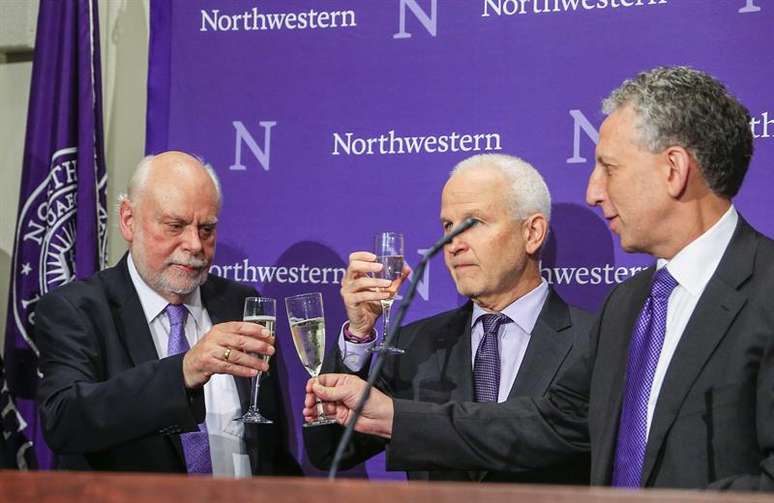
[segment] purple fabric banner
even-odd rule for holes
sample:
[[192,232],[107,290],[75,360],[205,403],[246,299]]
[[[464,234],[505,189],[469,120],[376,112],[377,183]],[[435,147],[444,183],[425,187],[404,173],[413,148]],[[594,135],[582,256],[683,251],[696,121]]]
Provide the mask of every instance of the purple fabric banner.
[[3,411],[0,415],[0,469],[12,469],[27,470],[37,468],[37,460],[32,443],[25,434],[27,424],[16,406],[8,388],[4,368],[0,359],[0,411]]
[[33,441],[39,468],[52,468],[54,460],[44,441],[34,400],[39,376],[37,366],[38,351],[34,339],[34,309],[39,298],[49,291],[75,279],[87,278],[106,264],[106,231],[107,227],[106,194],[107,181],[103,147],[98,16],[96,0],[41,0],[39,11],[20,193],[5,346],[5,358],[9,390],[28,425],[26,435]]
[[[624,79],[659,65],[691,65],[717,76],[750,108],[756,152],[736,205],[745,218],[764,233],[774,235],[774,207],[768,194],[774,183],[774,90],[774,60],[770,55],[774,6],[763,0],[385,0],[366,2],[354,0],[232,0],[154,0],[151,4],[151,37],[147,153],[175,148],[199,154],[214,166],[222,181],[224,201],[214,273],[255,285],[263,294],[278,297],[311,291],[324,292],[328,347],[334,343],[344,314],[338,290],[349,252],[370,248],[374,232],[403,231],[410,265],[442,233],[438,220],[441,189],[454,163],[477,153],[499,152],[517,155],[534,164],[546,179],[554,200],[550,238],[543,255],[542,274],[568,302],[594,310],[610,289],[651,263],[648,257],[623,253],[598,212],[585,206],[585,185],[593,164],[603,98]],[[457,307],[461,302],[440,256],[431,261],[408,321]],[[285,321],[278,318],[278,335],[289,417],[298,429],[306,375],[296,357]],[[385,477],[383,459],[374,459],[364,469],[370,476]],[[299,433],[295,451],[309,473],[316,473],[305,461]]]

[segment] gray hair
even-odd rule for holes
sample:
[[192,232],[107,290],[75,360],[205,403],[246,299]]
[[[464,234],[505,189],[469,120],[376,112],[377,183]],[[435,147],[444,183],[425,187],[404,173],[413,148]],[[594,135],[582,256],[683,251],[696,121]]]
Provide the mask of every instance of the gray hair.
[[468,158],[458,163],[451,172],[449,176],[478,169],[484,166],[494,167],[510,181],[510,206],[516,220],[524,219],[536,213],[540,213],[544,215],[547,221],[550,221],[551,209],[551,199],[546,183],[538,171],[531,165],[518,157],[501,154],[480,154]]
[[[148,176],[150,165],[156,155],[150,155],[143,158],[138,164],[128,183],[126,193],[121,193],[118,198],[119,204],[125,200],[130,201],[134,201],[136,196],[143,186]],[[221,204],[222,198],[221,186],[217,175],[211,165],[197,155],[187,154],[198,160],[209,176],[213,183],[216,191],[218,207]]]
[[660,67],[638,74],[635,78],[626,80],[603,101],[603,113],[608,114],[630,105],[639,119],[638,127],[641,144],[653,153],[660,152],[670,146],[683,146],[694,156],[709,187],[716,194],[729,199],[736,195],[744,179],[753,151],[753,138],[750,123],[751,117],[746,107],[730,94],[722,83],[702,71],[683,66]]

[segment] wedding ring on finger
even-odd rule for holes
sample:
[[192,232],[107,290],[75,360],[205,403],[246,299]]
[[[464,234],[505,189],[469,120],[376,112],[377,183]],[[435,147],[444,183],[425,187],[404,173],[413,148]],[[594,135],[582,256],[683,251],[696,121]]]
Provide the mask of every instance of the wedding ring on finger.
[[226,348],[223,355],[223,360],[225,361],[229,361],[230,353],[231,355],[232,349],[230,348]]

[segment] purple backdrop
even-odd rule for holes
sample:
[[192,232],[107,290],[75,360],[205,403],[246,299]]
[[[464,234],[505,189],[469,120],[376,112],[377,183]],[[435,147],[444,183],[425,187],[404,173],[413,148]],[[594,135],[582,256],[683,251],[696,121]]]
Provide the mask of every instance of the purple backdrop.
[[[584,204],[585,183],[592,166],[596,132],[601,122],[600,101],[625,78],[660,64],[687,64],[708,71],[726,83],[751,111],[757,151],[736,206],[755,227],[774,235],[774,205],[762,201],[774,177],[768,168],[774,160],[773,60],[770,55],[774,6],[761,0],[401,0],[259,1],[152,1],[147,151],[179,149],[200,154],[217,169],[225,194],[214,273],[255,284],[264,294],[278,297],[315,290],[325,294],[329,345],[333,343],[344,316],[337,286],[350,251],[370,248],[373,233],[384,229],[404,232],[408,261],[416,264],[420,251],[439,237],[439,192],[453,164],[466,157],[489,150],[518,155],[534,164],[546,178],[554,200],[552,234],[543,259],[544,274],[569,302],[594,310],[610,288],[650,262],[645,256],[623,254],[598,213]],[[439,257],[433,260],[408,319],[416,319],[462,303]],[[305,373],[295,355],[284,318],[277,321],[290,410],[297,432]],[[385,477],[382,458],[367,463],[369,476]],[[296,433],[297,452],[308,471],[300,438]]]

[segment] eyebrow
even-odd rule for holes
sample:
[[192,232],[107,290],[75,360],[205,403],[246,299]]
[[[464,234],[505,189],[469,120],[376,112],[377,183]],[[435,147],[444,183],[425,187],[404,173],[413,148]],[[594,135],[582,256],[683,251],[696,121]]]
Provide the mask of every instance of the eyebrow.
[[[461,220],[465,220],[469,218],[474,218],[478,219],[482,218],[482,211],[477,208],[463,214]],[[453,220],[440,216],[440,223],[442,224],[446,222],[450,222]]]
[[[173,221],[182,222],[188,224],[192,221],[188,218],[173,214],[162,214],[162,221]],[[218,217],[214,217],[211,219],[204,220],[199,223],[200,226],[205,225],[215,225],[218,221]]]
[[596,157],[597,162],[604,164],[613,164],[616,162],[614,158],[611,158],[611,157],[604,154],[597,154]]

